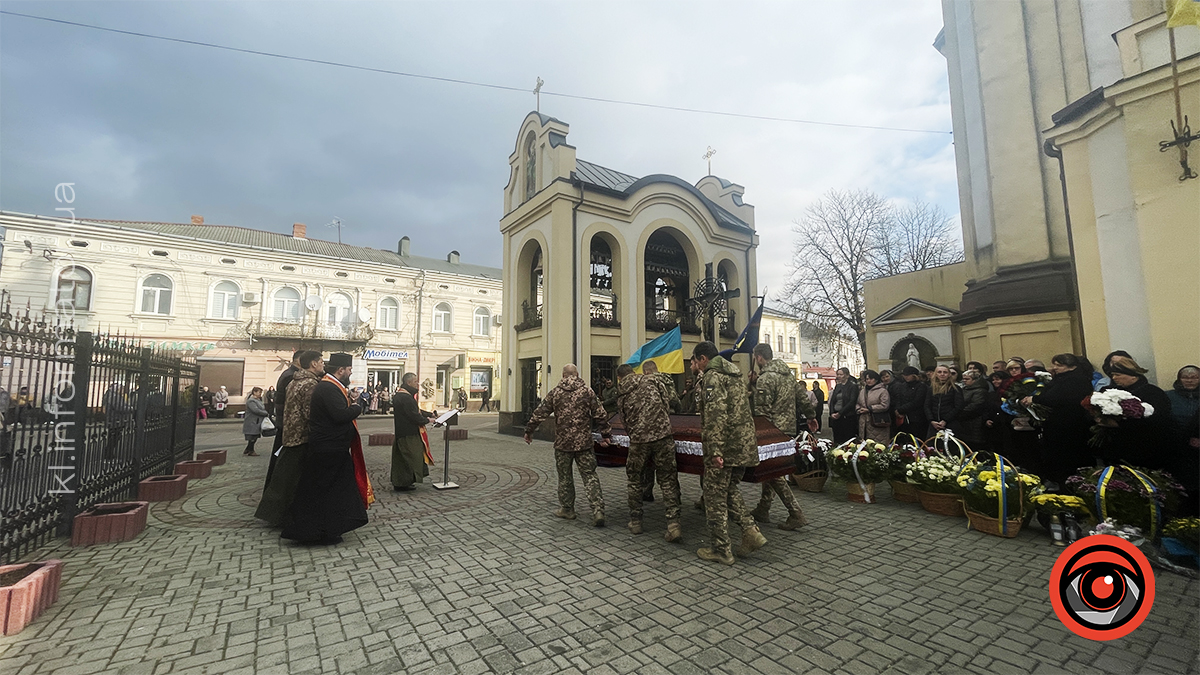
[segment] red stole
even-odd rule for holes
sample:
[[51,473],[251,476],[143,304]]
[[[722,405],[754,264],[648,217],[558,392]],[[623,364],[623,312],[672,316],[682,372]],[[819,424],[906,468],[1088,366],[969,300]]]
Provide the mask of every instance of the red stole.
[[[355,419],[354,423],[355,432],[350,451],[352,459],[357,486],[365,508],[369,508],[371,504],[375,502],[375,497],[366,469],[360,436]],[[346,387],[338,380],[327,373],[323,379],[333,383],[339,388],[346,397],[348,405],[352,405],[351,397]]]
[[[424,461],[427,465],[432,466],[434,465],[434,460],[430,450],[430,445],[428,436],[424,425],[420,425],[419,429],[421,438],[425,449],[424,452]],[[410,393],[418,403],[418,410],[420,413],[419,400],[416,394],[402,388],[406,393]]]

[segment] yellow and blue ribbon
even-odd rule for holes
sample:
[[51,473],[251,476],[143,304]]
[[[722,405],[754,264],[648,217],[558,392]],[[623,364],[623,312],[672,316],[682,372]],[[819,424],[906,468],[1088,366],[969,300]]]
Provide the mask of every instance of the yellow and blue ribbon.
[[1156,496],[1158,492],[1157,486],[1148,476],[1141,472],[1132,468],[1126,467],[1129,472],[1135,476],[1142,484],[1149,494],[1150,500],[1150,507],[1152,516],[1150,536],[1150,541],[1156,541],[1158,532],[1161,528],[1161,522],[1162,514]]
[[1004,458],[996,453],[996,466],[1000,484],[999,497],[999,530],[1001,535],[1007,535],[1007,493]]

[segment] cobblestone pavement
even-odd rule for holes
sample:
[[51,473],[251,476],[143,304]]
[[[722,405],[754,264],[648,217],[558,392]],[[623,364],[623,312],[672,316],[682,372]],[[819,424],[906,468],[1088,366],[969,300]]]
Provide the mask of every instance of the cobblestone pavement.
[[[1197,673],[1199,583],[1159,572],[1155,607],[1144,625],[1127,637],[1106,643],[1089,642],[1068,632],[1054,617],[1045,589],[1056,551],[1036,525],[1010,540],[965,530],[965,520],[936,516],[891,499],[884,487],[879,505],[848,504],[843,487],[799,495],[811,524],[796,533],[764,528],[770,544],[731,568],[698,560],[694,550],[705,541],[702,515],[689,506],[700,494],[695,476],[682,476],[685,504],[683,545],[664,542],[661,504],[646,505],[646,535],[632,536],[624,527],[623,470],[600,469],[610,527],[557,519],[551,445],[495,434],[495,415],[470,415],[471,441],[453,443],[452,476],[463,488],[437,493],[427,483],[411,494],[387,492],[389,450],[369,447],[366,457],[381,501],[370,510],[371,523],[332,548],[292,546],[251,518],[268,457],[241,458],[240,425],[205,424],[198,435],[199,449],[228,448],[231,460],[208,479],[192,482],[186,500],[152,506],[149,529],[132,542],[76,549],[57,544],[36,555],[66,559],[61,600],[18,636],[0,639],[0,673],[69,675],[99,673],[380,673],[745,673],[752,672],[945,673]],[[363,432],[388,430],[389,419],[364,421]],[[757,500],[757,487],[742,486],[747,501]]]

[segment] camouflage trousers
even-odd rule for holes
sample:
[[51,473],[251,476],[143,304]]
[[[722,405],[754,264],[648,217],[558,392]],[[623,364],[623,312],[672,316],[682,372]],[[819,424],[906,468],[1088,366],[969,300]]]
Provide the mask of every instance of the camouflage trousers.
[[673,436],[667,436],[661,439],[647,443],[631,443],[626,466],[627,472],[627,495],[631,521],[641,521],[643,513],[643,472],[648,460],[652,461],[657,481],[662,491],[668,522],[678,522],[680,518],[680,489],[675,454],[675,444]]
[[764,512],[768,512],[773,501],[773,495],[778,494],[789,514],[801,514],[801,508],[791,488],[787,483],[785,477],[778,477],[763,483],[761,498],[757,508]]
[[575,452],[555,451],[556,466],[558,477],[558,496],[561,507],[567,510],[574,510],[576,495],[572,467],[572,463],[578,466],[579,473],[594,517],[601,517],[604,513],[604,504],[599,480],[596,472],[597,464],[594,451],[590,449]]
[[714,551],[720,553],[731,553],[731,543],[728,531],[728,520],[732,519],[740,524],[743,530],[748,530],[756,526],[753,518],[744,502],[739,489],[739,484],[746,467],[730,467],[718,468],[708,465],[706,458],[702,480],[703,500]]

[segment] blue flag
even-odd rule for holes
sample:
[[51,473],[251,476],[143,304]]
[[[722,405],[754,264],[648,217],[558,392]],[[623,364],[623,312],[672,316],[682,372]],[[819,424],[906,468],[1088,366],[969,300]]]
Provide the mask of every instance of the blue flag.
[[752,350],[759,342],[759,336],[763,309],[766,303],[760,303],[760,305],[736,340],[733,348],[724,350],[720,352],[720,356],[727,359],[731,358],[735,354],[741,353],[750,354]]
[[635,366],[635,371],[641,374],[641,365],[647,361],[655,361],[661,373],[683,373],[683,366],[681,332],[680,327],[677,326],[670,331],[642,346],[630,356],[626,363]]

